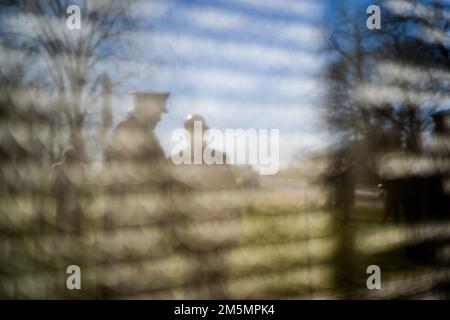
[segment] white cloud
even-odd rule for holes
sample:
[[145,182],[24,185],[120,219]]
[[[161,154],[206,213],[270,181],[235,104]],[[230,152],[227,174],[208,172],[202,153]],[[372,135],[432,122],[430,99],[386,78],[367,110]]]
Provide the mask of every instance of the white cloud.
[[320,54],[280,47],[270,46],[255,43],[241,42],[208,38],[184,34],[178,34],[174,32],[162,31],[151,35],[147,33],[138,33],[130,35],[137,46],[141,45],[144,46],[143,51],[147,51],[150,55],[156,55],[155,59],[159,58],[168,61],[176,60],[181,61],[195,57],[198,59],[212,58],[224,62],[238,62],[250,66],[254,66],[264,68],[276,67],[281,68],[288,68],[292,70],[303,70],[308,69],[316,71],[324,64],[324,57]]
[[190,24],[210,30],[227,31],[231,31],[237,33],[243,33],[253,35],[259,35],[267,38],[274,37],[300,44],[306,44],[319,46],[323,43],[324,37],[324,32],[319,28],[306,23],[294,22],[296,23],[267,18],[258,18],[237,12],[213,8],[191,7],[183,10],[183,16]]
[[292,75],[278,75],[264,74],[224,68],[211,68],[205,67],[201,68],[186,66],[176,69],[169,66],[167,67],[162,66],[155,69],[158,76],[158,82],[165,88],[169,88],[175,79],[179,88],[194,90],[198,92],[217,94],[250,94],[259,95],[262,93],[279,97],[283,97],[283,100],[288,100],[297,99],[302,100],[306,97],[318,97],[324,88],[322,84],[317,80],[311,77],[304,77]]
[[[230,5],[241,5],[250,9],[254,9],[271,14],[275,13],[293,15],[304,17],[312,17],[321,15],[323,11],[323,4],[310,0],[223,0],[222,3]],[[166,13],[175,6],[180,6],[180,4],[172,0],[155,0],[151,1],[143,0],[135,6],[132,6],[133,14],[140,15],[147,17],[155,17]],[[183,11],[188,6],[183,6]]]
[[317,3],[317,1],[303,0],[300,1],[296,0],[228,0],[229,3],[242,4],[253,8],[265,10],[272,12],[274,11],[279,13],[290,14],[294,14],[304,16],[313,16],[316,14],[321,14],[323,8],[322,4]]

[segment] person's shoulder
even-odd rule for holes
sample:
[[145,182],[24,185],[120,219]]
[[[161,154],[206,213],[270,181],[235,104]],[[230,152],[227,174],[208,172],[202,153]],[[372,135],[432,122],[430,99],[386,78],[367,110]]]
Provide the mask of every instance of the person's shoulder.
[[118,123],[115,129],[116,131],[119,130],[126,128],[132,127],[134,124],[134,122],[132,118],[130,117],[127,118]]
[[132,132],[134,132],[137,126],[136,122],[131,117],[127,117],[129,118],[123,120],[119,123],[117,125],[113,130],[110,137],[110,141],[114,144],[118,141],[115,140],[120,140],[127,136]]

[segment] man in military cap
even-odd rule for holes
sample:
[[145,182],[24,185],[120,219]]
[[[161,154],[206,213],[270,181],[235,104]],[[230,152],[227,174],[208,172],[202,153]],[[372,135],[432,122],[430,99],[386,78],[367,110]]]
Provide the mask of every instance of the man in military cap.
[[[151,202],[166,191],[165,183],[168,179],[167,160],[154,130],[161,118],[162,113],[167,113],[166,104],[169,93],[164,93],[133,92],[134,104],[126,119],[119,123],[113,131],[105,149],[105,163],[103,177],[107,185],[105,189],[105,209],[103,217],[103,224],[105,239],[118,232],[119,228],[128,223],[124,216],[146,218],[139,212],[145,212],[150,216],[158,214],[162,210],[155,208]],[[115,293],[123,291],[122,283],[115,285],[104,281],[101,294],[103,298],[113,298]],[[114,259],[109,256],[105,256],[104,264],[114,263]],[[159,228],[163,228],[163,226],[155,224]]]
[[164,153],[156,136],[154,130],[161,118],[161,113],[167,113],[166,104],[169,93],[159,93],[133,92],[134,100],[134,106],[129,112],[127,119],[118,124],[112,135],[111,139],[108,144],[105,156],[106,160],[146,162],[153,162],[158,161],[164,158]]

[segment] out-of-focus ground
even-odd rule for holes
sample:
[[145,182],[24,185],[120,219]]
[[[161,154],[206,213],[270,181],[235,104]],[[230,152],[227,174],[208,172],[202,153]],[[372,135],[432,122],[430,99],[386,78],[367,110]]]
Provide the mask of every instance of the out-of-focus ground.
[[[417,263],[408,259],[404,249],[414,231],[390,222],[381,223],[383,216],[380,196],[374,188],[357,186],[356,204],[348,220],[343,222],[339,214],[326,208],[326,189],[316,180],[317,173],[308,168],[308,176],[296,169],[282,171],[278,176],[260,177],[260,187],[227,191],[204,191],[191,195],[193,201],[207,210],[194,213],[205,216],[183,230],[189,234],[184,240],[205,249],[213,247],[208,264],[203,268],[218,268],[226,271],[226,278],[220,285],[225,287],[229,299],[254,299],[285,298],[289,299],[368,298],[435,298],[439,294],[432,290],[439,274],[431,265]],[[128,203],[120,203],[129,210],[118,216],[117,228],[105,232],[101,230],[99,221],[104,198],[100,193],[83,204],[84,229],[80,234],[58,233],[51,226],[54,204],[51,198],[41,204],[45,216],[43,220],[37,217],[38,210],[31,194],[2,198],[1,205],[2,255],[0,293],[3,298],[96,298],[106,291],[115,298],[191,298],[190,292],[197,292],[194,284],[190,283],[189,273],[195,274],[197,265],[187,256],[170,249],[170,244],[164,240],[164,230],[152,224],[151,214],[158,215],[144,202],[149,200],[149,196],[140,199],[136,196]],[[79,264],[82,269],[82,291],[65,289],[65,269],[67,264]],[[366,286],[366,267],[372,264],[379,265],[382,271],[382,290],[368,290]],[[208,298],[214,288],[214,277],[211,286],[201,291],[202,297]],[[433,233],[424,233],[422,237],[433,238]]]

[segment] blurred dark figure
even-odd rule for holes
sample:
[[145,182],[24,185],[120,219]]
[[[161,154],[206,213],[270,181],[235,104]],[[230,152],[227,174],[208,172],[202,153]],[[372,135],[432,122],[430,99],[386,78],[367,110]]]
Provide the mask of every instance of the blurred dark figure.
[[[106,179],[103,225],[105,239],[118,235],[124,225],[132,224],[123,216],[141,216],[147,223],[151,222],[157,229],[164,230],[166,224],[170,222],[171,215],[157,205],[163,202],[155,199],[160,199],[167,194],[166,183],[169,177],[166,158],[154,130],[161,118],[162,113],[167,113],[166,104],[169,93],[158,93],[134,92],[134,107],[129,111],[127,119],[119,123],[112,133],[106,145],[104,159],[105,157],[103,178]],[[114,294],[125,290],[126,283],[115,284],[104,282],[102,288],[102,298],[115,298]],[[108,265],[114,263],[116,258],[106,255],[103,264]],[[150,202],[143,206],[135,200],[138,198]],[[145,216],[139,215],[140,211],[145,211]],[[164,217],[164,222],[154,217]],[[160,244],[165,249],[166,245]],[[154,206],[152,201],[156,201]]]
[[[187,258],[191,267],[190,271],[186,273],[187,282],[192,284],[186,295],[190,298],[200,299],[202,298],[223,299],[229,298],[227,290],[228,271],[222,251],[230,248],[237,243],[237,236],[228,236],[222,239],[222,235],[227,233],[226,217],[233,219],[238,219],[239,215],[236,211],[226,212],[226,208],[209,208],[193,200],[192,208],[185,218],[185,228],[179,229],[177,234],[180,242],[180,249]],[[236,185],[234,176],[229,165],[226,165],[226,154],[216,149],[210,149],[204,136],[196,137],[200,140],[195,140],[194,127],[197,122],[197,128],[201,127],[204,134],[209,128],[202,116],[198,115],[189,115],[185,121],[184,127],[190,135],[187,148],[180,152],[190,152],[192,165],[184,165],[176,167],[177,178],[189,186],[192,197],[196,194],[215,196],[215,193],[229,193]],[[194,164],[194,152],[195,148],[203,153],[208,152],[212,155],[223,160],[223,165],[215,164]],[[201,222],[206,222],[217,229],[211,234],[192,234],[192,227]],[[192,236],[196,238],[192,241]]]
[[382,180],[381,186],[385,192],[384,207],[384,213],[383,222],[385,222],[392,218],[394,223],[398,223],[405,219],[406,221],[411,223],[418,222],[427,217],[424,216],[425,210],[426,198],[429,194],[429,190],[427,190],[428,184],[425,178],[420,176],[410,176]]
[[391,217],[395,223],[400,222],[402,216],[403,210],[402,205],[403,201],[402,200],[404,197],[402,193],[404,189],[402,185],[402,181],[397,181],[394,179],[385,179],[377,186],[383,192],[384,198],[384,213],[382,223],[387,222]]
[[[428,178],[428,190],[431,194],[430,205],[430,212],[433,212],[439,221],[448,221],[450,218],[450,169],[448,166],[436,165],[436,171]],[[434,125],[433,137],[428,148],[427,152],[432,159],[435,159],[437,164],[447,163],[450,159],[450,109],[444,109],[432,114]],[[445,253],[450,242],[450,237],[447,229],[447,232],[435,238],[434,243],[431,249],[434,258],[436,274],[445,272],[448,276],[448,268],[450,264],[450,260]],[[443,280],[436,277],[433,282],[434,291],[448,300],[450,296],[450,282],[447,277]]]
[[450,109],[444,109],[446,110],[441,110],[434,113],[432,115],[434,123],[434,133],[435,137],[439,137],[441,135],[446,136],[450,135]]
[[[186,149],[181,152],[189,152],[191,155],[191,163],[195,164],[194,161],[194,154],[196,149],[200,151],[203,160],[203,155],[209,154],[216,159],[221,159],[222,165],[209,165],[202,162],[203,166],[197,167],[199,174],[201,171],[200,179],[194,182],[198,186],[208,189],[214,189],[231,188],[235,187],[235,178],[229,165],[225,165],[227,161],[227,157],[226,153],[210,147],[207,142],[205,133],[209,128],[205,120],[202,116],[195,114],[187,116],[183,127],[189,132],[190,136],[187,149]],[[202,131],[203,135],[199,137],[199,141],[195,141],[196,137],[194,131],[196,122],[201,124]]]
[[[169,94],[165,93],[134,92],[134,105],[128,114],[128,118],[117,125],[113,132],[111,137],[107,144],[105,153],[106,175],[115,174],[120,178],[109,182],[112,184],[107,187],[107,192],[111,195],[126,196],[127,194],[153,192],[159,192],[166,178],[166,170],[164,165],[166,161],[163,150],[155,133],[154,130],[161,118],[161,114],[167,112],[165,104]],[[118,210],[118,208],[108,208],[104,218],[104,227],[107,229],[113,227],[114,223],[113,213],[107,211],[114,210]]]
[[330,192],[328,202],[329,208],[336,209],[340,212],[344,221],[349,221],[351,208],[354,204],[355,184],[353,159],[349,148],[344,149],[339,151],[333,156],[331,164],[327,169],[324,175],[325,184],[330,188]]
[[450,108],[436,112],[432,115],[434,123],[434,129],[432,138],[427,152],[428,156],[436,162],[436,167],[432,174],[429,178],[427,183],[429,190],[432,194],[430,201],[430,211],[434,213],[435,217],[441,220],[450,218],[450,168],[446,167],[441,167],[440,163],[444,163],[450,160]]
[[[113,181],[112,185],[108,188],[110,192],[122,194],[137,192],[142,193],[149,191],[154,191],[160,188],[160,184],[164,179],[164,171],[162,167],[166,161],[163,150],[155,133],[154,130],[161,118],[161,114],[167,112],[165,105],[168,97],[168,93],[156,93],[137,92],[133,93],[134,99],[134,107],[129,111],[127,119],[119,123],[113,132],[106,146],[105,157],[105,163],[109,165],[107,174],[111,174],[114,171],[119,170],[120,174],[130,175],[128,180],[119,179],[119,181]],[[147,173],[151,171],[150,177],[146,178],[139,171],[142,167]]]
[[329,190],[329,194],[327,202],[330,211],[337,214],[342,223],[335,223],[333,232],[336,236],[336,249],[333,256],[334,272],[334,284],[344,292],[344,297],[350,300],[351,296],[346,292],[351,292],[354,285],[354,281],[352,275],[354,274],[353,259],[355,253],[354,248],[354,235],[348,222],[350,218],[351,210],[354,203],[355,184],[353,158],[351,146],[346,146],[337,151],[331,156],[330,163],[323,176],[324,183]]
[[161,113],[168,113],[165,104],[169,94],[165,93],[156,93],[134,92],[134,106],[129,112],[127,119],[123,121],[114,129],[105,154],[105,160],[109,161],[130,162],[134,162],[151,164],[163,160],[165,157],[159,141],[154,132],[154,130],[161,118]]
[[[448,244],[450,237],[432,233],[429,239],[424,239],[421,230],[427,228],[431,225],[436,226],[450,218],[450,196],[448,185],[450,173],[446,163],[449,159],[449,125],[450,110],[444,110],[433,114],[434,126],[430,144],[420,153],[401,153],[389,156],[398,164],[393,166],[395,175],[383,177],[382,183],[385,190],[385,221],[391,216],[395,223],[404,222],[411,228],[413,241],[406,246],[406,254],[411,259],[425,263],[432,263],[437,267],[440,263],[438,253]],[[388,163],[384,166],[389,167]]]
[[56,219],[55,224],[57,229],[62,232],[80,232],[81,228],[83,211],[80,203],[85,192],[86,182],[86,167],[78,152],[72,147],[67,147],[63,153],[63,159],[59,162],[54,164],[51,168],[50,185],[51,183],[51,193],[55,199],[56,203]]
[[[443,110],[433,114],[434,125],[434,129],[430,144],[422,154],[399,154],[395,159],[404,161],[404,174],[398,174],[393,177],[387,177],[382,180],[383,189],[385,190],[385,221],[391,216],[395,222],[400,222],[402,217],[406,223],[416,223],[426,221],[431,221],[448,219],[450,214],[449,190],[448,190],[449,173],[447,168],[442,164],[448,161],[450,155],[449,148],[450,134],[449,127],[450,110]],[[414,156],[428,163],[414,170],[408,170],[412,162],[407,158]]]

